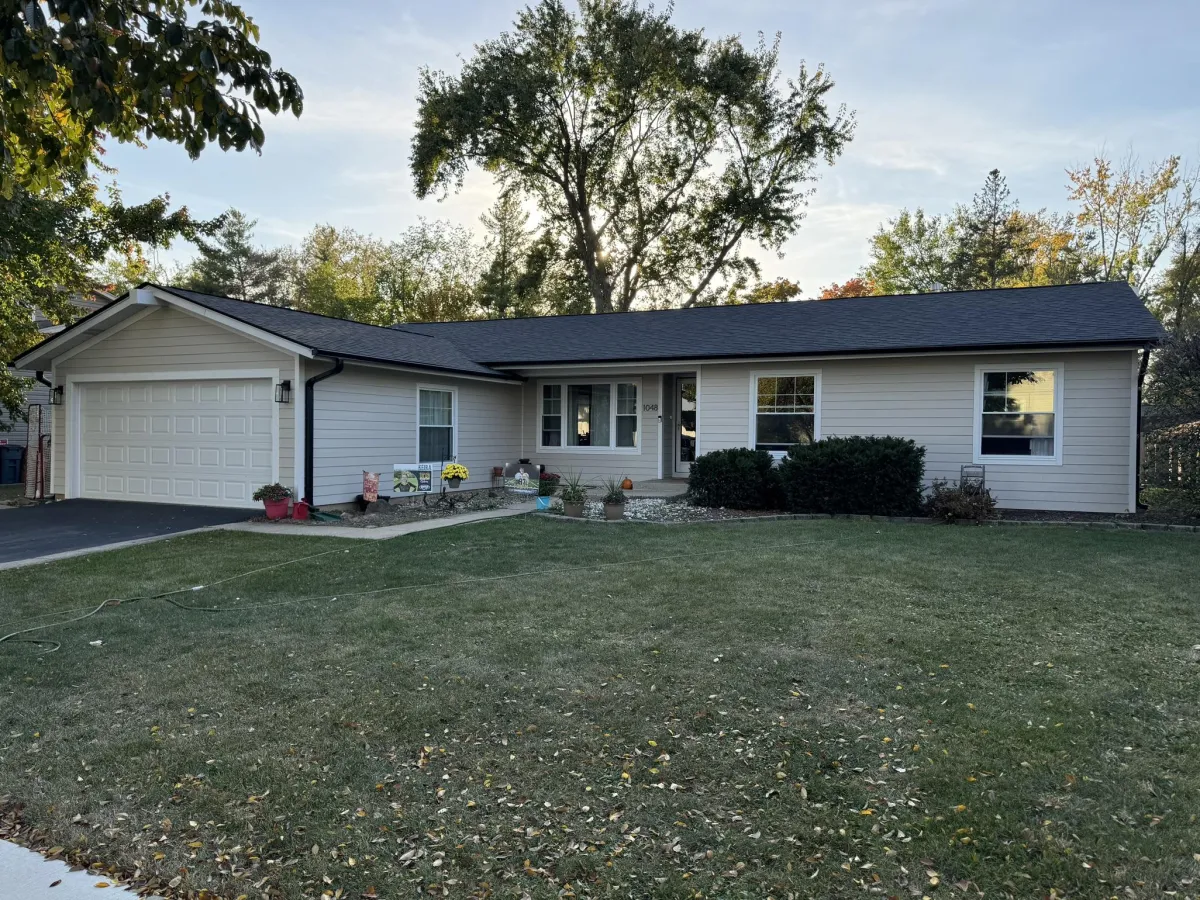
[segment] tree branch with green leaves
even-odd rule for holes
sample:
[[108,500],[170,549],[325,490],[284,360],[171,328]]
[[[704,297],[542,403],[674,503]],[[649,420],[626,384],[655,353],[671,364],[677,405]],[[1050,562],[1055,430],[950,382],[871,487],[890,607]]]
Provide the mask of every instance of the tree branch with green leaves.
[[777,250],[798,230],[819,162],[833,163],[853,135],[853,116],[828,104],[833,83],[823,69],[806,70],[781,85],[777,43],[747,49],[736,36],[716,40],[672,24],[670,16],[625,0],[583,0],[574,14],[559,0],[542,0],[519,14],[513,30],[481,45],[456,76],[425,70],[421,76],[418,121],[410,161],[418,197],[458,190],[472,165],[493,173],[507,188],[518,188],[535,201],[545,224],[569,245],[580,266],[596,312],[624,311],[637,305],[686,306],[709,302],[745,273],[758,271],[747,244]]

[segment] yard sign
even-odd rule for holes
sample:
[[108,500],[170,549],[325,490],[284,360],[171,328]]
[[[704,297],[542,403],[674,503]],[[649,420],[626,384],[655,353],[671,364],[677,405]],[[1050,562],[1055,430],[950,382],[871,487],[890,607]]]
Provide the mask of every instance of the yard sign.
[[393,475],[393,493],[398,494],[433,493],[433,470],[429,464],[395,464]]

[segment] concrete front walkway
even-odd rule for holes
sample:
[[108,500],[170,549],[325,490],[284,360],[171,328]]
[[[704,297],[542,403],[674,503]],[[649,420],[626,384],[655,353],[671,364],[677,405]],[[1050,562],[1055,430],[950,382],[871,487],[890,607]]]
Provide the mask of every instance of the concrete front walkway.
[[[36,852],[4,840],[0,840],[0,900],[99,900],[104,897],[118,898],[123,894],[132,899],[133,893],[115,886],[107,877],[94,875],[84,871],[72,871],[66,863],[60,860],[49,860]],[[97,883],[107,883],[114,886],[107,888],[97,888]]]
[[493,519],[512,517],[531,513],[534,508],[533,502],[526,502],[507,508],[468,513],[379,527],[360,527],[329,525],[303,525],[283,520],[276,522],[261,521],[232,523],[220,527],[226,530],[275,535],[317,537],[333,537],[366,540],[384,540],[404,535]]

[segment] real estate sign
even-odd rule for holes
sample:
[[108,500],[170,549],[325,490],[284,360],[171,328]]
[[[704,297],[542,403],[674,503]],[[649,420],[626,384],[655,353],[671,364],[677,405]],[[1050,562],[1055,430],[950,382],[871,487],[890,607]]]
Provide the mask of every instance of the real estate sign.
[[428,464],[395,464],[393,468],[393,494],[433,493],[433,467]]

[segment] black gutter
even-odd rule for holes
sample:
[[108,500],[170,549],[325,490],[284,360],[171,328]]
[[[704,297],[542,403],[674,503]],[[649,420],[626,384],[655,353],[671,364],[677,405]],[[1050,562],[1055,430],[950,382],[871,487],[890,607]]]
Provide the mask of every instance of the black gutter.
[[302,488],[302,497],[309,505],[313,505],[314,462],[313,457],[314,433],[314,387],[316,383],[339,374],[344,368],[344,361],[338,357],[332,357],[334,363],[333,367],[306,380],[304,385],[305,395],[305,461],[304,484]]
[[1153,346],[1144,342],[1149,340],[1157,343],[1161,338],[1144,335],[1112,340],[1079,342],[1069,341],[1040,343],[957,345],[911,347],[820,350],[806,350],[797,352],[775,351],[768,353],[708,353],[683,356],[657,356],[587,359],[488,361],[479,364],[496,368],[500,371],[515,368],[574,365],[579,366],[629,364],[680,364],[700,361],[731,362],[742,360],[778,360],[840,358],[876,356],[959,354],[974,352],[991,352],[1032,353],[1050,351],[1088,350],[1129,347],[1136,349],[1136,345]]
[[1148,345],[1143,348],[1138,377],[1137,392],[1136,436],[1135,455],[1135,508],[1131,512],[1136,512],[1147,507],[1139,501],[1142,491],[1142,468],[1143,408],[1142,398],[1145,378],[1147,373],[1150,354],[1150,346]]
[[35,372],[35,380],[53,390],[53,384],[48,380],[44,378],[44,373],[41,369]]

